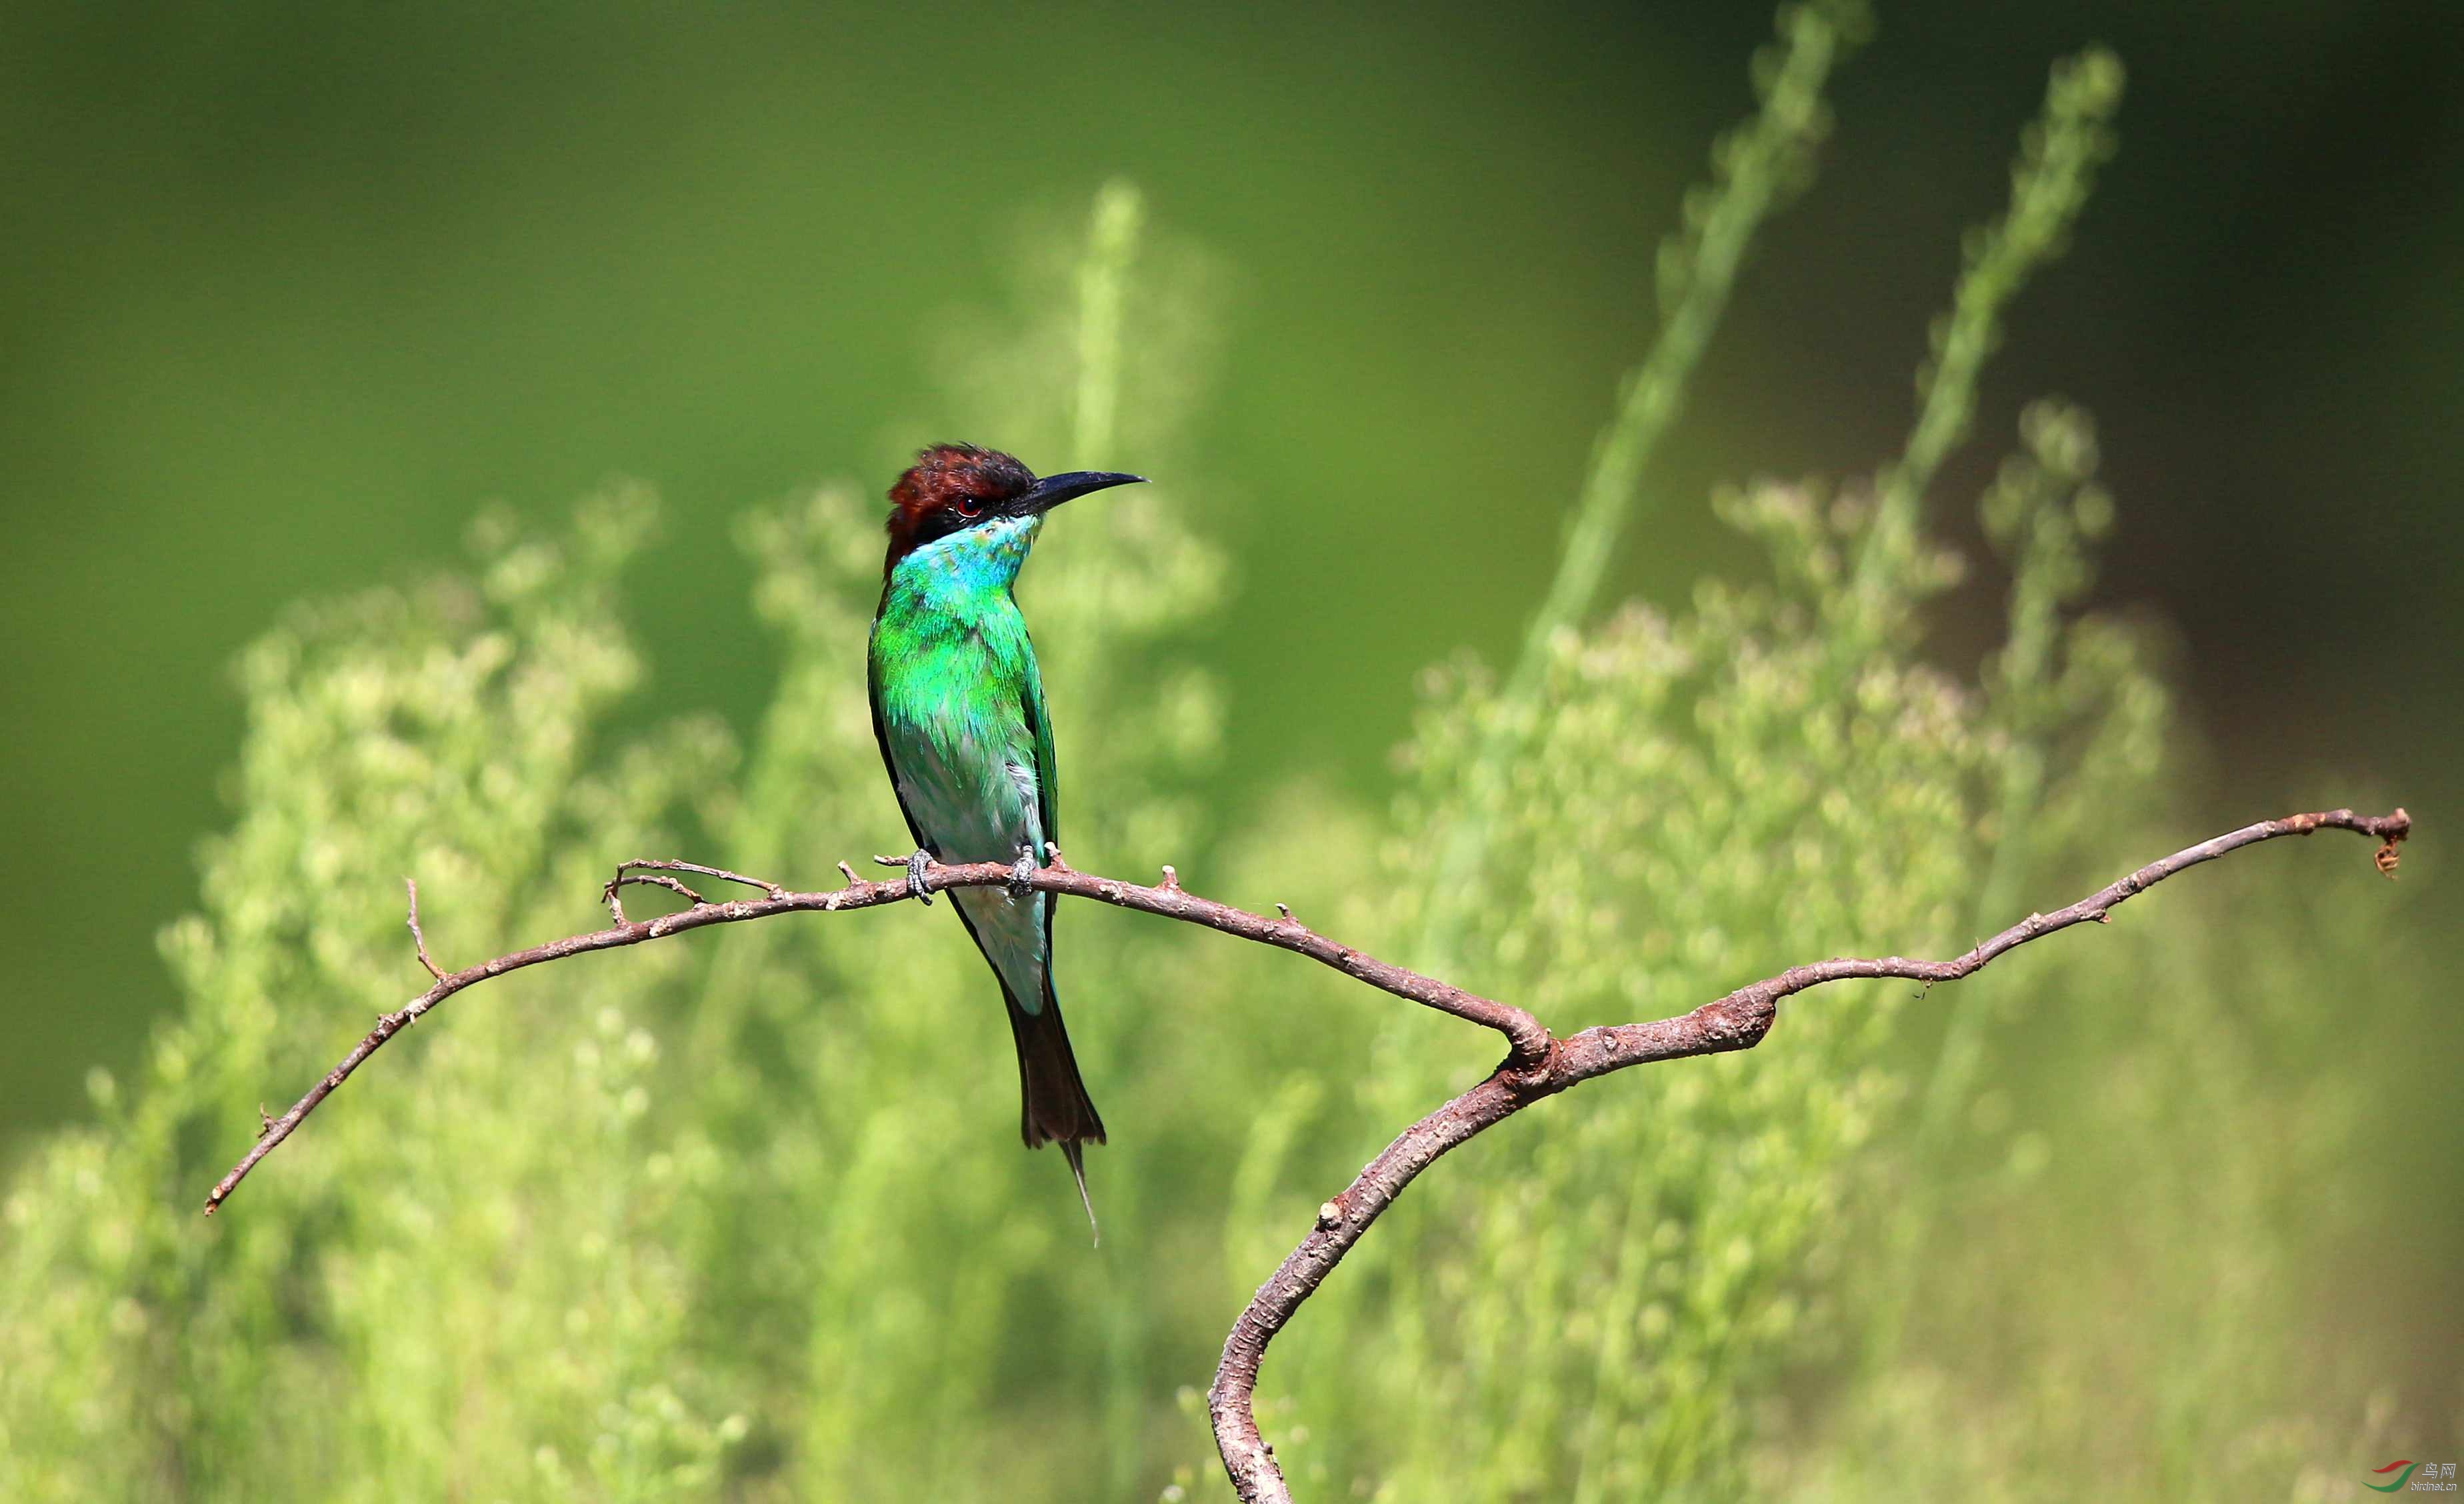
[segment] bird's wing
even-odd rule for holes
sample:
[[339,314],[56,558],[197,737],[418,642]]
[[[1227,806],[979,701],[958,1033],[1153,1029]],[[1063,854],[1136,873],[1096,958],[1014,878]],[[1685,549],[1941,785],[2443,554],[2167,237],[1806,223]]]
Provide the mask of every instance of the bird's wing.
[[[1023,678],[1022,715],[1032,741],[1040,818],[1045,841],[1057,845],[1057,762],[1039,669],[1032,656],[1031,646]],[[1045,852],[1034,852],[1039,866],[1044,863]]]
[[[1045,704],[1039,665],[1034,661],[1029,638],[1027,671],[1023,675],[1022,712],[1033,742],[1039,808],[1044,841],[1058,850],[1057,803],[1057,758]],[[1045,1003],[1053,1008],[1050,971],[1053,916],[1059,905],[1049,895],[1042,896]],[[1042,866],[1051,859],[1048,852],[1040,851],[1033,853],[1036,865]]]
[[903,818],[918,850],[935,850],[909,807],[900,786],[899,773],[885,728],[877,666],[869,646],[867,655],[867,685],[871,725],[885,768]]

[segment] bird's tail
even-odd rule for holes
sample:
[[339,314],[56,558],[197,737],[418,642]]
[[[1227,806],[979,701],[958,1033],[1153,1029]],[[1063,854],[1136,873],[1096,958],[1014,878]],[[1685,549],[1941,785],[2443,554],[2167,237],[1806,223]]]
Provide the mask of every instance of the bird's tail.
[[1043,1007],[1032,1013],[1023,1007],[1004,983],[1004,995],[1018,1056],[1022,1090],[1022,1135],[1030,1149],[1048,1141],[1059,1143],[1074,1178],[1092,1230],[1097,1226],[1085,1182],[1083,1145],[1105,1142],[1105,1129],[1081,1077],[1048,977],[1044,984]]

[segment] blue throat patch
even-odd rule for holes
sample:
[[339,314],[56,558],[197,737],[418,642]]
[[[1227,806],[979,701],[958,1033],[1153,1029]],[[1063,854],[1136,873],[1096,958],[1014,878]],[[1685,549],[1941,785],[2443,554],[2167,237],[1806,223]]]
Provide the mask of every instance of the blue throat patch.
[[1042,515],[1021,518],[1001,518],[952,533],[917,547],[898,562],[893,576],[930,593],[946,584],[963,594],[1008,587],[1015,580],[1043,526]]

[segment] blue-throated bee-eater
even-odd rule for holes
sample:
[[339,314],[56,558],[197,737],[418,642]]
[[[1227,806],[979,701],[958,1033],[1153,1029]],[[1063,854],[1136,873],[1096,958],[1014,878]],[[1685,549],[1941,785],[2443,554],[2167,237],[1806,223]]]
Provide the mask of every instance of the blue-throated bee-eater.
[[1055,753],[1036,655],[1012,587],[1049,510],[1073,498],[1144,478],[1125,474],[1080,472],[1039,477],[1007,453],[948,443],[924,450],[891,490],[884,589],[869,637],[868,677],[873,727],[897,799],[917,848],[907,866],[912,888],[929,903],[927,863],[1010,862],[1015,879],[1005,887],[952,889],[947,896],[1001,983],[1016,1046],[1023,1096],[1022,1133],[1028,1147],[1059,1143],[1093,1224],[1084,1175],[1083,1145],[1106,1141],[1104,1126],[1085,1090],[1050,979],[1053,898],[1024,885],[1057,839]]

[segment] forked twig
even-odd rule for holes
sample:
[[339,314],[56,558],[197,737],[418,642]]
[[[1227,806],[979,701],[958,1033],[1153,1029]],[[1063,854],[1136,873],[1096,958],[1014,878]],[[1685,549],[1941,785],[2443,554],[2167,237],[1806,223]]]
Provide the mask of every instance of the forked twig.
[[621,880],[627,873],[640,871],[679,872],[716,878],[761,891],[771,899],[784,897],[789,891],[778,883],[742,874],[727,870],[678,859],[634,859],[618,864],[618,876]]

